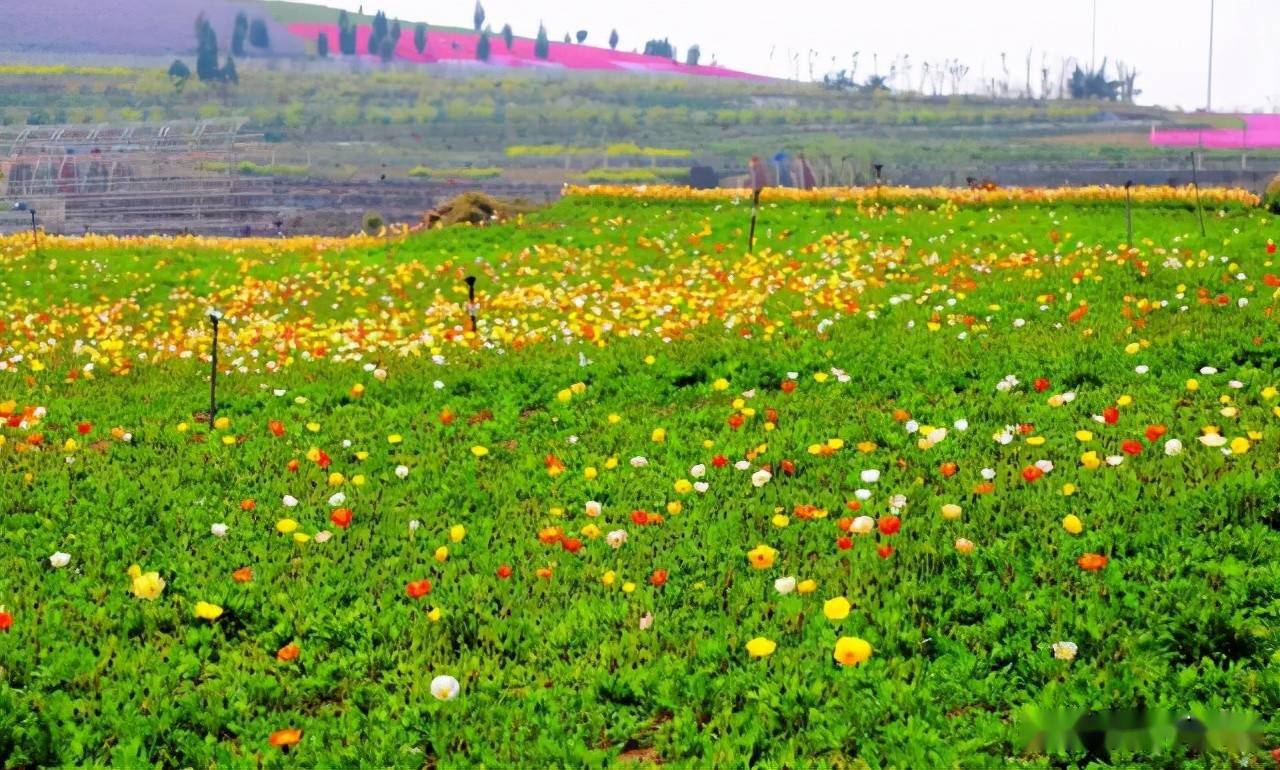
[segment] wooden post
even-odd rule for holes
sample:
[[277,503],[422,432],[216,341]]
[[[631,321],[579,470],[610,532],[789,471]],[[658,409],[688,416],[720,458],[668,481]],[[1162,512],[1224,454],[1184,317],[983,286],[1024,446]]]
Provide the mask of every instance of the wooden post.
[[472,333],[477,332],[477,308],[475,298],[475,285],[477,278],[473,275],[469,275],[464,279],[468,286],[469,299],[468,306]]

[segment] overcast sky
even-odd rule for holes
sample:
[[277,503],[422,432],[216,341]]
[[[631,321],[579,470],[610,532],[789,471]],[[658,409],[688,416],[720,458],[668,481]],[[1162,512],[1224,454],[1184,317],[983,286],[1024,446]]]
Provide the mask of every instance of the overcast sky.
[[[970,66],[968,82],[973,89],[982,77],[1002,79],[1000,53],[1006,52],[1011,83],[1021,89],[1026,80],[1026,53],[1032,48],[1033,83],[1038,86],[1042,60],[1057,71],[1064,57],[1090,58],[1093,0],[653,0],[484,0],[488,23],[496,29],[509,22],[518,34],[533,36],[541,19],[555,41],[567,31],[588,30],[588,44],[604,45],[611,29],[618,28],[624,50],[641,47],[648,37],[669,37],[680,52],[697,42],[707,62],[712,55],[724,66],[780,77],[787,75],[786,53],[799,54],[801,79],[809,76],[809,50],[814,50],[814,75],[849,66],[852,54],[859,51],[858,80],[871,73],[875,58],[883,75],[894,58],[906,53],[912,59],[912,80],[918,88],[922,62],[956,58]],[[1194,109],[1205,106],[1210,0],[1097,0],[1097,62],[1105,56],[1138,67],[1139,102]],[[1213,106],[1217,110],[1280,110],[1280,0],[1217,0],[1214,55]],[[372,12],[381,8],[395,18],[469,28],[475,0],[316,0],[329,5]]]

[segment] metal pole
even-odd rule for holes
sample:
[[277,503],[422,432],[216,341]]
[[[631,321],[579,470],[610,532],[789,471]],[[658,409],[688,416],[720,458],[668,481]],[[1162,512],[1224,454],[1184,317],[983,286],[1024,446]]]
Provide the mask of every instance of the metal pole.
[[753,204],[751,214],[749,233],[748,253],[753,253],[754,241],[759,201],[762,190],[758,188],[753,191]]
[[1197,166],[1197,160],[1196,153],[1193,151],[1190,155],[1192,166],[1193,184],[1195,195],[1196,205],[1200,229],[1202,237],[1206,235],[1200,191],[1198,184]]
[[211,429],[216,417],[216,386],[217,376],[218,342],[219,321],[221,316],[216,310],[209,314],[213,328],[211,360],[210,402],[209,415],[209,424]]
[[39,256],[39,248],[38,233],[36,215],[36,210],[32,209],[30,211],[34,250],[38,259]]
[[477,331],[477,308],[475,298],[475,290],[476,276],[469,275],[464,279],[468,286],[469,298],[468,309],[471,325],[471,329],[473,333]]
[[1208,69],[1206,107],[1207,112],[1212,112],[1212,93],[1213,59],[1214,28],[1215,8],[1216,0],[1210,0],[1211,10],[1210,16],[1209,37]]
[[1131,201],[1131,195],[1132,179],[1125,182],[1126,200],[1126,211],[1127,233],[1126,244],[1131,247],[1133,242],[1133,231]]

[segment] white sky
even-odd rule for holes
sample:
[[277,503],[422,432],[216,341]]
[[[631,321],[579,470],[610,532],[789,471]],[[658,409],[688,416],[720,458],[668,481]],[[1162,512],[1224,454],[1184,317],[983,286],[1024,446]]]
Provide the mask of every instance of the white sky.
[[[853,52],[860,52],[857,80],[871,73],[874,53],[884,75],[895,57],[907,53],[913,62],[912,81],[919,86],[922,62],[956,57],[971,67],[967,83],[974,89],[983,73],[1001,79],[1000,52],[1007,52],[1010,84],[1020,89],[1025,82],[1026,54],[1033,48],[1033,84],[1038,85],[1042,56],[1056,72],[1063,57],[1090,59],[1092,0],[654,0],[483,0],[488,23],[496,29],[509,22],[519,35],[533,36],[541,19],[555,41],[567,31],[589,30],[588,44],[604,45],[612,28],[620,30],[620,49],[632,50],[651,37],[669,37],[680,52],[698,42],[706,62],[713,55],[724,66],[775,76],[786,76],[786,49],[800,53],[800,77],[808,79],[808,50],[814,50],[814,75],[848,66]],[[1194,109],[1205,106],[1210,0],[1097,0],[1097,61],[1120,59],[1138,68],[1139,102]],[[1215,111],[1246,110],[1280,111],[1280,0],[1216,0],[1213,101]],[[324,4],[372,12],[382,9],[391,17],[470,28],[475,0],[316,0]]]

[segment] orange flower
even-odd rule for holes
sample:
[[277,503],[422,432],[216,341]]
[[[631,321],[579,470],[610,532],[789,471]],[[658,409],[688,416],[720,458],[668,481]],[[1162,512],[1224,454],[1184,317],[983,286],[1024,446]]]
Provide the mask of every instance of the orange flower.
[[239,583],[246,583],[251,581],[253,577],[253,573],[251,568],[246,566],[236,570],[231,574],[234,580]]
[[298,744],[302,736],[302,730],[295,728],[286,728],[272,733],[269,738],[269,743],[273,746],[280,748],[284,748]]
[[277,660],[284,662],[289,662],[294,660],[300,655],[300,648],[295,644],[291,643],[278,650],[276,654]]
[[243,499],[240,504],[242,511],[249,511],[253,510],[256,506],[255,500],[249,499]]
[[411,581],[406,584],[406,592],[408,596],[415,599],[419,599],[429,593],[432,588],[431,582],[426,579],[415,581]]
[[536,573],[537,577],[542,578],[540,579],[550,580],[553,574],[552,568],[548,567],[537,568]]
[[1093,553],[1087,553],[1078,558],[1077,564],[1080,568],[1086,571],[1097,571],[1105,567],[1110,560],[1104,555]]
[[541,529],[538,534],[539,541],[546,545],[553,545],[559,542],[563,539],[563,530],[559,527],[552,526]]

